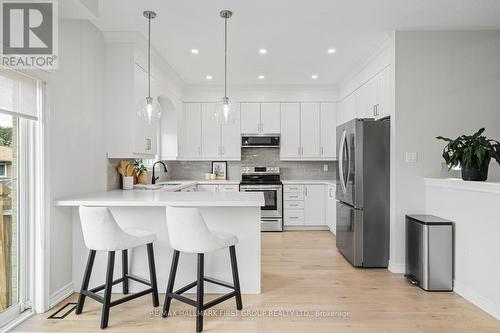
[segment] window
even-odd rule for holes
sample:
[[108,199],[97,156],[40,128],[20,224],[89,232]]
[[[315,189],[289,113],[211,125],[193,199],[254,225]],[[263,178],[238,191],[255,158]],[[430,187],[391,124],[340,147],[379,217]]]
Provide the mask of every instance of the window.
[[32,171],[36,164],[31,154],[35,142],[33,133],[37,123],[38,114],[41,103],[41,82],[19,73],[5,69],[0,69],[0,327],[15,319],[31,305],[29,285],[31,273],[29,269],[30,251],[30,242],[29,227],[34,215],[30,195],[33,191]]

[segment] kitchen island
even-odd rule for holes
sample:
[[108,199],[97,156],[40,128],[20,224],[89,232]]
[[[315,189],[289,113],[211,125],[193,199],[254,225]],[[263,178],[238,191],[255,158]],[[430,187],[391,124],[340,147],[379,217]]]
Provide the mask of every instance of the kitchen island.
[[[163,293],[167,283],[173,251],[169,244],[165,210],[166,206],[199,207],[209,229],[235,234],[239,240],[236,249],[242,293],[252,294],[259,293],[261,289],[260,226],[260,207],[264,205],[263,193],[225,192],[210,193],[204,192],[174,192],[167,190],[115,190],[59,199],[54,203],[60,209],[72,209],[73,237],[73,287],[75,292],[79,291],[88,254],[88,250],[84,244],[78,212],[78,205],[109,207],[120,225],[124,228],[138,228],[153,232],[158,236],[154,245],[159,291]],[[205,254],[205,275],[225,281],[232,281],[228,249]],[[182,253],[180,257],[175,286],[182,286],[196,280],[196,254],[188,254]],[[149,277],[147,260],[146,247],[129,250],[129,272],[145,278]],[[106,264],[106,254],[97,252],[90,285],[95,286],[104,283]],[[227,291],[216,285],[206,284],[206,293],[218,293]],[[114,276],[119,276],[121,272],[120,254],[117,254]],[[131,281],[130,288],[132,292],[141,290],[142,286]],[[113,292],[121,292],[121,285],[116,284]]]

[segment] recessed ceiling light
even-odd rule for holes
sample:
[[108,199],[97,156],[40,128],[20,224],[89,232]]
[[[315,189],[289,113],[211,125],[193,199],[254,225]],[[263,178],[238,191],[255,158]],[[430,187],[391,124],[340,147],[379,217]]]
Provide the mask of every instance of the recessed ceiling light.
[[313,79],[317,79],[318,77],[318,75],[316,74],[314,74],[310,77]]
[[206,79],[208,80],[212,80],[213,79],[212,75],[206,75]]
[[258,78],[259,79],[261,80],[265,78],[265,76],[263,75],[259,75]]
[[328,54],[333,54],[337,51],[336,50],[335,48],[331,48],[327,50]]
[[199,54],[199,50],[197,49],[191,49],[191,53],[194,54]]
[[262,54],[267,54],[267,50],[265,49],[259,49],[259,53]]

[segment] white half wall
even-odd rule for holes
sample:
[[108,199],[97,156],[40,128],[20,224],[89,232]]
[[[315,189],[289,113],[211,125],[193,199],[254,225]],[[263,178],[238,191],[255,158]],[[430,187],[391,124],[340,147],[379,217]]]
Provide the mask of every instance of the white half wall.
[[[48,179],[51,194],[50,201],[66,195],[106,190],[106,158],[105,154],[103,117],[104,79],[104,40],[101,32],[87,20],[61,20],[59,32],[59,68],[51,73],[47,87],[49,107],[47,121],[47,130],[49,150],[48,160],[50,165]],[[50,277],[49,286],[51,300],[59,300],[64,297],[61,291],[68,291],[68,284],[72,282],[72,217],[70,211],[52,206],[50,213]]]
[[[405,261],[405,214],[425,213],[425,196],[424,177],[441,176],[443,142],[434,138],[439,135],[454,137],[473,132],[482,127],[486,127],[486,135],[497,140],[500,136],[500,31],[406,31],[396,32],[395,45],[395,125],[396,135],[394,180],[395,212],[395,224],[391,226],[394,237],[391,241],[391,262],[401,268]],[[490,180],[500,179],[500,168],[493,161],[490,167]],[[415,152],[419,155],[416,163],[406,163],[405,152]]]

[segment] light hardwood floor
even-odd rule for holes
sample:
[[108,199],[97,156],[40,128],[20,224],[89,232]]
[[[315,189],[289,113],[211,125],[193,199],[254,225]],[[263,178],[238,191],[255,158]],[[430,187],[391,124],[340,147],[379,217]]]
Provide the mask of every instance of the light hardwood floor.
[[[409,332],[430,333],[434,332],[477,333],[500,332],[500,322],[454,293],[427,293],[411,285],[399,274],[393,274],[383,269],[355,269],[336,251],[334,235],[326,231],[306,232],[262,233],[262,295],[243,295],[244,313],[224,316],[215,314],[206,316],[204,322],[204,332],[308,332],[405,333]],[[153,313],[150,295],[111,309],[108,332],[195,332],[195,319],[188,316],[174,316],[164,319],[158,314]],[[16,332],[99,332],[100,304],[89,299],[82,315],[76,316],[72,313],[62,320],[51,320],[45,319],[58,309],[62,304],[45,314],[38,315],[16,328]],[[267,310],[298,310],[295,316],[280,316],[276,313],[253,317],[254,312]],[[344,317],[330,317],[304,316],[302,311],[324,311],[330,313],[348,314]],[[235,308],[234,298],[219,305],[216,309],[231,310]],[[171,310],[192,310],[189,306],[173,301]],[[70,300],[75,301],[77,295],[73,295]]]

